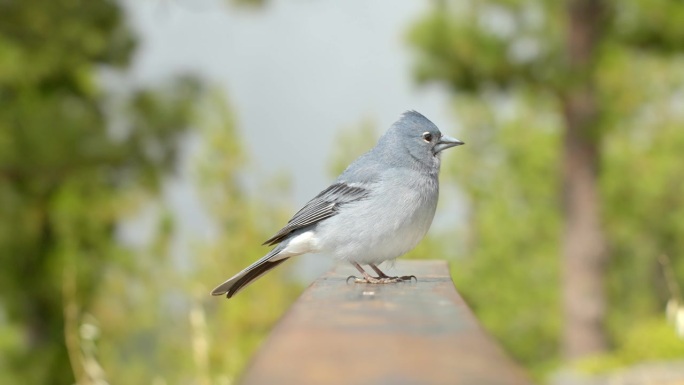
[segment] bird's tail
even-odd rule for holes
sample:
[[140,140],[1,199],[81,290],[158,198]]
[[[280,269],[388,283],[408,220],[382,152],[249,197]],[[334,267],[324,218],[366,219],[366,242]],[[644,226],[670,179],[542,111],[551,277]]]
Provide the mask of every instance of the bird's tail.
[[272,269],[276,267],[288,259],[290,257],[286,257],[277,259],[273,258],[280,252],[281,247],[277,247],[262,258],[246,268],[211,291],[211,295],[217,296],[225,294],[227,298],[231,298],[242,289]]

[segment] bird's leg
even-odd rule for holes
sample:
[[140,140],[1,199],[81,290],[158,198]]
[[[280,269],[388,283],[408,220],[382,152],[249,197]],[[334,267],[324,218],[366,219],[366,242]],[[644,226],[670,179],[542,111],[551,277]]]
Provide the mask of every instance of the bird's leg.
[[380,283],[385,283],[387,282],[383,282],[384,278],[377,278],[370,275],[357,263],[356,262],[352,262],[352,263],[361,274],[362,274],[363,278],[355,277],[357,276],[349,276],[346,281],[348,281],[353,278],[355,283],[371,283],[375,284]]
[[387,275],[379,269],[376,265],[372,263],[368,265],[378,274],[378,277],[374,277],[370,275],[356,262],[351,262],[356,268],[363,276],[363,278],[352,276],[348,277],[347,280],[352,279],[357,283],[364,283],[381,284],[408,281],[412,279],[418,279],[414,276],[398,276],[392,277]]
[[392,278],[388,276],[383,272],[374,264],[369,264],[370,267],[377,273],[379,278]]
[[380,280],[385,281],[381,283],[391,283],[403,281],[409,281],[412,279],[416,279],[418,278],[413,275],[407,276],[398,276],[392,277],[388,276],[383,272],[374,264],[373,265],[372,263],[368,265],[378,274]]

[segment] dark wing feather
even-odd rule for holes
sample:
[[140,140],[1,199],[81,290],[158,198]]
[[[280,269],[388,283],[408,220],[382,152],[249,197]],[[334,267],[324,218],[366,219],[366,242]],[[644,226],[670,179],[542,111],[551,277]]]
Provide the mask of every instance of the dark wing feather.
[[337,214],[340,206],[345,204],[363,199],[368,196],[369,191],[364,188],[356,186],[351,186],[348,184],[339,182],[333,184],[323,191],[310,201],[289,220],[287,225],[271,238],[264,242],[264,245],[273,245],[279,243],[287,237],[292,232],[316,223],[322,220],[333,216]]

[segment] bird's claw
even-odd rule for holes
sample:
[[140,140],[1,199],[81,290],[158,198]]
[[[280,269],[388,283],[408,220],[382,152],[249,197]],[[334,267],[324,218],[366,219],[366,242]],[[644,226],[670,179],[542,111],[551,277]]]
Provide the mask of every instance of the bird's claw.
[[346,280],[347,284],[352,279],[355,283],[378,284],[382,284],[402,282],[411,281],[414,279],[418,281],[415,275],[404,276],[386,277],[378,277],[378,278],[370,276],[366,277],[357,277],[351,274]]
[[409,275],[407,276],[402,276],[397,278],[399,278],[403,281],[410,281],[415,280],[417,284],[418,280],[417,277],[414,275]]
[[407,275],[409,276],[402,276],[388,277],[380,278],[384,281],[381,283],[391,283],[412,281],[414,278],[416,282],[418,281],[416,276],[412,275]]

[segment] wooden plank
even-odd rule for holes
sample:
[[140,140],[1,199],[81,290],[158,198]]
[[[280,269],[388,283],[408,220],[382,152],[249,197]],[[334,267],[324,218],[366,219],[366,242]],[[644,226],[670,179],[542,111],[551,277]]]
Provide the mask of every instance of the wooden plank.
[[356,272],[352,267],[341,266],[322,276],[307,289],[276,326],[245,372],[241,382],[246,385],[267,384],[374,384],[530,384],[529,380],[518,366],[513,363],[496,343],[479,325],[476,319],[455,289],[449,274],[447,263],[442,261],[400,261],[390,272],[394,275],[415,275],[419,281],[381,285],[357,284],[345,279]]

